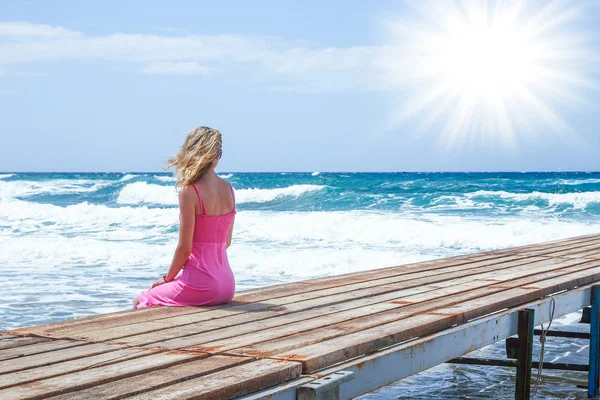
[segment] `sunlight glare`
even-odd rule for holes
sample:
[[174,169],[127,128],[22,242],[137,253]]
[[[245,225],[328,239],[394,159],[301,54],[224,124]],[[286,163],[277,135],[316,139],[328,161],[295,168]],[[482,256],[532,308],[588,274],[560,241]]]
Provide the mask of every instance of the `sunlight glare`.
[[534,134],[542,130],[570,138],[577,137],[557,112],[555,105],[565,100],[580,100],[577,96],[578,90],[594,87],[589,71],[598,63],[597,57],[587,45],[583,33],[573,29],[582,15],[584,3],[569,4],[559,1],[544,3],[536,10],[525,10],[521,1],[462,1],[458,2],[422,1],[411,4],[419,16],[409,21],[393,21],[388,25],[393,36],[390,56],[382,61],[388,71],[388,79],[404,88],[405,99],[394,113],[395,125],[415,119],[422,130],[440,122],[443,127],[440,138],[449,147],[476,140],[491,143],[501,142],[508,145],[516,144],[517,135]]

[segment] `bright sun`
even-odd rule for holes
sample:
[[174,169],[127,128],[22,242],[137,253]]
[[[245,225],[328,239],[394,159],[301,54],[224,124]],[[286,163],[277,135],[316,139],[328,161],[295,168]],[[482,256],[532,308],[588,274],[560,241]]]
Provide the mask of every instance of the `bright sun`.
[[390,23],[393,40],[390,53],[392,58],[383,61],[393,81],[407,89],[407,98],[395,113],[395,122],[402,123],[410,119],[417,120],[422,129],[441,122],[443,129],[441,138],[449,147],[472,140],[515,144],[517,133],[533,133],[545,130],[571,137],[575,136],[556,111],[556,105],[562,102],[582,103],[577,91],[593,87],[591,65],[599,63],[597,57],[588,46],[581,29],[573,29],[583,14],[585,2],[567,3],[557,1],[538,3],[536,10],[526,10],[524,1],[492,1],[479,0],[462,2],[418,1],[412,7],[417,14],[410,19]]

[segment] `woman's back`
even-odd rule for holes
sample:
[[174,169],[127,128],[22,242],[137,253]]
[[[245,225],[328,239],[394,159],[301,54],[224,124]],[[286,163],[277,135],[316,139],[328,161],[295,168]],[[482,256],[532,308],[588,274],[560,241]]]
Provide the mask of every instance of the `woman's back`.
[[[232,226],[235,213],[235,203],[233,189],[229,183],[223,181],[226,187],[224,194],[223,186],[217,187],[213,186],[212,188],[206,184],[201,186],[206,190],[200,190],[198,184],[192,184],[197,196],[198,203],[193,236],[193,243],[194,247],[203,244],[215,243],[226,244],[228,240],[230,230]],[[209,196],[209,201],[205,200]]]

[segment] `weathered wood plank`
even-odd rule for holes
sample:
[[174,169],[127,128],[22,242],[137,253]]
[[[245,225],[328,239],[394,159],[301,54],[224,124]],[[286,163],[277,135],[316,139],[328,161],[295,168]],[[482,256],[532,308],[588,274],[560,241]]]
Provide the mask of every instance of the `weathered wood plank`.
[[555,241],[492,252],[486,252],[468,256],[461,256],[400,266],[384,268],[378,270],[354,273],[341,276],[320,278],[308,281],[296,282],[293,286],[287,285],[280,285],[264,289],[257,289],[239,293],[233,304],[214,307],[166,308],[161,307],[107,314],[99,316],[86,317],[60,323],[49,324],[36,327],[21,328],[10,332],[21,334],[42,334],[49,337],[59,337],[64,329],[72,333],[76,332],[76,327],[88,330],[165,318],[171,316],[191,314],[219,309],[226,309],[237,305],[235,301],[256,302],[292,294],[297,294],[316,289],[342,285],[346,283],[372,279],[380,274],[400,273],[414,269],[435,269],[444,264],[458,264],[479,260],[491,259],[524,251],[536,251],[540,254],[547,250],[552,251],[569,246],[578,246],[584,243],[600,240],[600,235],[589,235],[582,237],[559,241]]
[[586,245],[581,247],[565,249],[555,252],[548,255],[550,257],[555,257],[559,258],[566,257],[583,257],[587,255],[596,255],[600,254],[600,244],[596,243],[594,244]]
[[567,280],[563,277],[556,278],[536,283],[536,287],[524,288],[515,288],[438,310],[434,313],[430,313],[405,319],[387,324],[337,337],[333,340],[326,340],[318,343],[295,349],[291,352],[285,352],[272,356],[272,358],[303,362],[304,373],[309,373],[318,369],[410,339],[435,332],[486,314],[490,312],[521,305],[549,294],[587,284],[600,280],[600,267],[571,274]]
[[588,250],[576,252],[569,252],[561,255],[558,257],[565,258],[569,258],[592,259],[600,259],[600,246],[597,247],[588,249]]
[[492,261],[483,261],[447,268],[443,271],[427,271],[356,283],[354,284],[298,294],[259,303],[253,303],[232,307],[226,310],[216,310],[212,312],[188,315],[147,322],[143,324],[136,324],[120,326],[86,333],[80,336],[72,336],[79,339],[96,341],[115,340],[120,343],[128,343],[127,337],[150,332],[158,334],[161,330],[169,329],[181,332],[185,325],[243,314],[249,319],[256,319],[260,317],[259,312],[271,309],[277,313],[284,312],[292,308],[298,311],[298,305],[303,306],[302,302],[311,301],[310,306],[328,304],[360,298],[411,287],[416,287],[426,284],[485,272],[502,270],[513,266],[530,264],[536,261],[548,260],[541,257],[519,258],[513,261],[512,256],[499,263],[488,264]]
[[52,397],[51,400],[72,400],[91,399],[114,400],[121,399],[153,390],[169,387],[171,385],[210,374],[248,362],[254,361],[254,359],[249,357],[219,356],[214,356],[206,358],[192,361],[147,373],[91,387],[87,389],[67,393]]
[[58,350],[66,348],[78,346],[86,344],[86,342],[69,340],[55,340],[53,341],[43,341],[39,343],[33,342],[35,343],[23,346],[8,348],[9,349],[0,350],[0,361],[46,352]]
[[212,374],[131,397],[132,400],[165,400],[169,399],[178,400],[224,400],[233,399],[278,384],[291,380],[300,376],[302,368],[300,363],[265,359],[241,365]]
[[67,392],[80,390],[105,383],[154,371],[200,358],[207,355],[179,352],[169,352],[150,355],[113,364],[101,366],[68,374],[36,381],[30,384],[23,384],[0,390],[0,398],[4,400],[29,399],[41,399]]
[[[198,346],[208,352],[227,350],[282,336],[289,335],[314,328],[402,307],[408,304],[444,297],[447,305],[456,300],[448,296],[472,289],[489,287],[480,293],[488,294],[494,289],[500,291],[506,289],[505,284],[523,285],[538,281],[545,277],[562,275],[568,273],[566,267],[580,263],[579,261],[565,262],[561,260],[546,260],[533,264],[529,264],[527,269],[517,266],[507,270],[495,271],[468,277],[463,280],[453,280],[440,289],[429,286],[422,286],[396,291],[373,297],[348,301],[334,306],[308,307],[306,310],[294,313],[280,313],[259,321],[253,320],[242,323],[236,320],[232,321],[226,326],[214,325],[225,321],[208,321],[203,325],[197,325],[189,336],[177,337],[157,342],[159,332],[125,339],[133,339],[135,344],[170,349],[179,349],[190,346]],[[593,267],[589,264],[581,266],[573,267],[571,271]],[[479,294],[468,294],[475,297]],[[497,284],[504,281],[504,285]]]
[[[483,297],[488,297],[494,293],[505,292],[516,285],[528,288],[546,280],[561,277],[566,280],[573,273],[600,267],[600,263],[593,262],[553,271],[539,272],[524,278],[519,278],[517,273],[498,277],[510,283],[508,289],[505,282],[493,284],[484,280],[443,288],[437,291],[404,297],[398,300],[325,316],[294,324],[284,325],[271,329],[266,329],[249,334],[233,336],[216,341],[190,346],[189,350],[217,353],[227,352],[229,354],[251,355],[263,357],[316,343],[354,332],[386,324],[429,312],[437,313],[439,309],[443,309],[455,304]],[[166,345],[178,345],[192,342],[191,337],[169,341]]]
[[156,352],[140,349],[124,349],[115,351],[53,364],[51,367],[46,366],[42,366],[0,375],[0,388],[4,388],[48,378],[58,376],[96,367],[107,364],[118,363],[127,360],[150,355]]
[[80,346],[72,347],[55,351],[40,353],[13,359],[8,362],[0,363],[0,374],[28,369],[28,368],[41,367],[47,365],[75,359],[83,357],[88,357],[102,353],[106,353],[124,348],[126,345],[105,344],[100,343],[96,344],[87,344]]
[[17,347],[24,346],[37,343],[50,341],[50,339],[45,339],[45,338],[12,336],[13,337],[3,337],[0,341],[0,350],[2,350]]

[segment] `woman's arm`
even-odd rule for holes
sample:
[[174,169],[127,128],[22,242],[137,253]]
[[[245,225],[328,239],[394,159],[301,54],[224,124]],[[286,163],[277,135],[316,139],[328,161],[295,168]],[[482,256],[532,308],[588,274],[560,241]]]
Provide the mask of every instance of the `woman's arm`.
[[[229,248],[231,244],[233,228],[235,220],[235,213],[229,230],[227,239],[226,248]],[[233,211],[235,211],[235,205],[236,201],[235,198],[235,194],[232,186],[229,184],[231,191],[232,195],[233,207]]]
[[228,235],[226,247],[227,248],[231,245],[232,237],[233,228],[235,220],[235,215],[232,221],[232,223],[229,230]]
[[172,281],[185,264],[192,250],[193,242],[193,236],[195,221],[195,200],[197,196],[193,189],[189,186],[180,190],[179,195],[180,217],[179,239],[170,268],[166,275],[166,280],[160,278],[155,285],[159,285],[165,282]]

